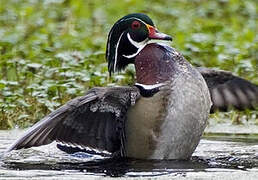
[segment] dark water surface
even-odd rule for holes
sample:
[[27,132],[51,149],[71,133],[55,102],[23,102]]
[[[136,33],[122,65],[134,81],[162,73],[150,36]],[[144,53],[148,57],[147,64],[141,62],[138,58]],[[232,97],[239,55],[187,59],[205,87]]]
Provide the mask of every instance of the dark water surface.
[[113,177],[119,177],[116,179],[139,179],[140,177],[146,179],[235,179],[258,179],[258,139],[233,139],[227,138],[227,141],[220,140],[225,138],[202,139],[191,160],[187,161],[170,161],[123,159],[104,159],[98,156],[89,156],[83,153],[78,153],[74,155],[69,155],[60,151],[55,147],[55,143],[45,146],[23,150],[15,151],[8,153],[4,153],[5,149],[24,131],[16,130],[10,131],[0,131],[0,179],[89,179],[100,179],[104,178],[109,179]]

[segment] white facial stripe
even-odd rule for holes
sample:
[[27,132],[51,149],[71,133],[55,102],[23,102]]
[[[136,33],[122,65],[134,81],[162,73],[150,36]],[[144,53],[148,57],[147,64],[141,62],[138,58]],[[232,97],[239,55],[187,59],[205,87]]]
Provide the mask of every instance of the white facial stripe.
[[[116,22],[117,23],[113,26],[115,26],[120,23],[127,20],[131,19],[135,19],[142,22],[143,23],[147,26],[147,23],[146,23],[140,19],[133,17],[130,18],[121,20],[122,21]],[[108,52],[107,50],[108,55],[107,56],[111,55],[110,54],[109,51],[110,53],[110,43],[108,43],[108,48],[107,46]],[[112,37],[113,31],[114,29],[113,28],[109,34],[108,38],[110,41],[111,35]]]
[[129,33],[127,33],[127,37],[131,44],[137,48],[138,49],[136,53],[129,55],[122,55],[127,58],[132,58],[134,57],[146,46],[149,39],[147,38],[144,40],[140,42],[137,42],[132,39]]
[[138,49],[137,52],[131,55],[123,55],[123,57],[125,57],[129,59],[135,57],[141,50],[142,49]]
[[117,61],[118,49],[121,38],[123,36],[124,32],[120,35],[120,36],[118,41],[116,45],[115,54],[115,58],[114,67],[114,71],[115,73]]
[[143,89],[149,90],[157,88],[165,85],[165,83],[160,83],[152,85],[146,85],[138,83],[134,84],[142,87],[145,88]]
[[145,46],[148,40],[148,38],[147,38],[144,40],[140,42],[137,42],[132,39],[129,33],[127,33],[127,37],[131,44],[135,46],[135,47],[139,49],[140,48],[143,46]]
[[[128,38],[132,45],[133,45],[137,48],[138,48],[137,52],[131,55],[122,55],[127,58],[132,58],[136,56],[145,46],[147,43],[149,39],[147,37],[144,41],[140,42],[133,41],[128,32],[127,37],[129,36],[129,38]],[[117,53],[119,45],[121,38],[124,33],[124,31],[120,36],[118,41],[116,45],[115,54],[115,60],[114,65],[113,69],[114,67],[114,73],[116,69],[117,59]],[[132,17],[130,18],[124,19],[116,23],[115,25],[121,23],[123,21],[129,20],[131,19],[135,19],[141,22],[147,26],[147,23],[146,23],[140,19],[138,18]],[[108,47],[107,48],[108,50],[107,53],[108,58],[110,54],[110,43],[108,43]],[[109,36],[108,38],[109,40],[113,33],[113,29],[109,34]],[[136,47],[139,46],[141,47]]]

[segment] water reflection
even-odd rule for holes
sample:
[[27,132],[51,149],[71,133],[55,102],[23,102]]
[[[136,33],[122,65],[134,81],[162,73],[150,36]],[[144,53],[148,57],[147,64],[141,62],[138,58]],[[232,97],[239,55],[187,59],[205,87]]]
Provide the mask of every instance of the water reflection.
[[85,162],[65,162],[45,163],[37,162],[39,163],[24,161],[26,162],[5,161],[3,167],[8,169],[23,170],[74,170],[88,174],[92,174],[106,176],[118,177],[125,176],[129,177],[142,176],[155,176],[166,175],[175,173],[192,172],[197,172],[204,171],[209,168],[237,169],[241,170],[245,170],[251,168],[258,167],[258,159],[256,159],[256,162],[252,160],[245,160],[233,157],[215,158],[208,159],[204,159],[194,156],[191,160],[185,161],[175,161],[146,160],[124,159],[113,159],[97,160]]
[[12,141],[12,138],[16,139],[17,136],[10,136],[0,132],[0,158],[0,174],[4,177],[12,177],[9,172],[30,172],[29,177],[36,177],[38,172],[51,176],[55,176],[61,173],[61,172],[68,176],[75,175],[80,175],[97,176],[101,177],[105,176],[118,177],[150,177],[183,175],[191,173],[211,172],[216,171],[216,172],[239,171],[243,172],[252,170],[253,171],[258,172],[258,146],[256,142],[231,141],[211,140],[203,139],[190,160],[186,161],[172,161],[124,159],[109,159],[98,156],[94,156],[84,153],[79,153],[72,155],[64,153],[56,148],[55,144],[33,148],[15,151],[5,154],[2,152],[9,146]]
[[82,172],[86,174],[95,174],[106,176],[118,177],[125,176],[131,177],[138,176],[156,176],[165,175],[178,172],[199,171],[204,171],[205,169],[210,167],[208,163],[196,157],[193,157],[192,160],[186,161],[174,161],[146,160],[124,159],[113,159],[97,160],[85,162],[65,162],[47,163],[43,163],[17,162],[13,161],[11,162],[5,161],[4,167],[9,169],[30,170],[76,170]]

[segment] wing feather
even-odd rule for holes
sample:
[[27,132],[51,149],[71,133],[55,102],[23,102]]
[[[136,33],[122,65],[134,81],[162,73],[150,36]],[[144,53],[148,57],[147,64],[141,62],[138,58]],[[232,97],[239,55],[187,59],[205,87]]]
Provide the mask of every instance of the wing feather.
[[258,105],[258,86],[246,80],[236,76],[231,73],[231,72],[219,70],[215,70],[201,67],[202,68],[197,68],[204,78],[208,86],[210,92],[213,105],[210,112],[214,112],[215,110],[226,111],[231,107],[233,107],[239,110],[250,109],[256,109]]
[[8,151],[35,146],[45,145],[50,143],[55,140],[56,141],[81,147],[88,147],[91,149],[98,149],[103,151],[114,152],[121,151],[121,147],[123,147],[123,142],[125,141],[124,132],[124,124],[126,120],[126,114],[129,107],[134,104],[136,100],[140,97],[140,93],[136,87],[114,87],[112,88],[94,88],[87,92],[85,96],[78,97],[70,101],[47,116],[33,126],[19,139],[8,149]]

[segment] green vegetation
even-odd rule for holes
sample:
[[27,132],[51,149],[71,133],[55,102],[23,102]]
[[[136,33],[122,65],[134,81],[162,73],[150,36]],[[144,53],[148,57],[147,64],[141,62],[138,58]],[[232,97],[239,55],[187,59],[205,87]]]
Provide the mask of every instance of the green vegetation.
[[157,0],[142,1],[138,0],[128,0],[124,1],[118,0],[23,0],[0,0],[0,129],[13,128],[16,124],[20,127],[26,127],[39,120],[45,115],[70,99],[83,94],[90,88],[94,86],[101,86],[133,83],[134,76],[132,67],[125,72],[118,74],[111,78],[108,77],[107,66],[105,59],[105,50],[107,35],[114,22],[126,14],[134,12],[142,12],[148,14],[153,20],[161,31],[173,36],[174,40],[171,44],[182,53],[192,63],[198,66],[215,67],[220,69],[229,70],[257,84],[258,80],[258,44],[257,1],[251,0],[220,0],[216,1],[192,0],[177,0],[173,1]]

